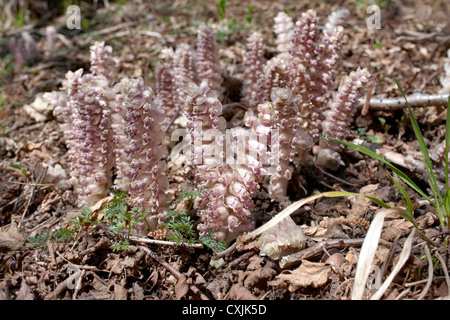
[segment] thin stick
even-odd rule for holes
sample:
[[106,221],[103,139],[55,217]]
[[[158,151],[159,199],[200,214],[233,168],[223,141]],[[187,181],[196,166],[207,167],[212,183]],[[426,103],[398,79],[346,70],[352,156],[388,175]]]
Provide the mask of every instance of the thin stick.
[[32,199],[34,195],[35,188],[33,185],[30,196],[24,210],[22,214],[21,219],[18,225],[18,229],[20,229],[22,223],[27,212],[30,205]]
[[337,177],[330,173],[325,171],[315,164],[315,167],[320,170],[323,174],[327,175],[340,182],[344,184],[356,187],[360,186],[358,184],[354,184],[346,181]]
[[320,254],[325,250],[328,250],[334,248],[357,247],[361,246],[365,239],[332,239],[334,240],[324,241],[320,242],[306,249],[290,255],[284,257],[280,260],[279,265],[283,269],[292,267],[300,264],[302,260],[306,259],[311,258]]
[[[445,106],[447,105],[450,94],[415,94],[406,97],[411,108],[412,107],[441,106]],[[405,100],[402,96],[397,98],[371,98],[369,102],[369,106],[371,110],[380,111],[389,111],[400,110],[408,107]],[[360,99],[357,106],[360,110],[364,107],[365,101],[364,99]]]
[[160,240],[152,239],[141,238],[134,236],[130,236],[130,240],[137,242],[162,245],[177,246],[181,245],[182,246],[197,248],[203,248],[203,245],[201,244],[191,244],[185,243],[179,244],[173,241]]
[[172,118],[164,130],[164,133],[167,133],[169,129],[175,120],[179,115],[180,112],[178,110],[177,112]]
[[427,245],[425,245],[425,250],[427,258],[428,264],[428,278],[425,287],[421,293],[418,298],[418,300],[422,300],[426,295],[427,294],[429,289],[431,286],[433,278],[433,264],[431,256],[429,249]]
[[[179,281],[185,279],[185,276],[182,274],[168,263],[159,257],[152,251],[147,247],[143,246],[138,246],[138,248],[144,251],[164,267],[170,272],[172,273],[175,278]],[[204,295],[196,286],[192,284],[189,287],[193,293],[199,295],[201,300],[209,300],[209,298]]]

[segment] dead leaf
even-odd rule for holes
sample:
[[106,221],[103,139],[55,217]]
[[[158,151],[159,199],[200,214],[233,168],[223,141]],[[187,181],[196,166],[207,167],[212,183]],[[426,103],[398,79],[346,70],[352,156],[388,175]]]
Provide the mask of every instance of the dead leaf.
[[114,300],[127,300],[127,289],[122,286],[119,284],[115,283],[114,286]]
[[331,270],[330,266],[329,266],[324,263],[319,263],[311,262],[307,260],[303,260],[300,267],[293,271],[287,270],[278,275],[275,280],[269,282],[268,284],[272,286],[279,286],[283,288],[287,289],[291,292],[295,292],[296,290],[310,286],[315,288],[319,287],[323,285],[327,282],[329,273]]
[[247,277],[244,281],[244,285],[247,287],[253,287],[259,283],[263,282],[263,284],[270,278],[276,274],[277,274],[277,271],[269,267],[264,267],[253,271],[249,273]]
[[234,284],[231,288],[229,292],[229,298],[232,300],[257,300],[257,299],[248,289],[243,286],[239,284]]
[[17,295],[16,300],[34,300],[34,296],[30,288],[24,279],[22,279],[22,281],[20,289],[18,294]]
[[134,282],[133,285],[134,298],[137,300],[143,300],[145,295],[144,293],[144,289],[136,282]]
[[176,299],[179,300],[185,296],[189,290],[189,286],[187,282],[187,279],[184,275],[177,280],[175,287],[175,291]]
[[15,221],[12,221],[10,226],[8,230],[6,231],[0,231],[0,252],[15,251],[20,250],[24,246],[26,238],[19,232],[17,225]]
[[383,230],[381,237],[383,239],[390,242],[394,240],[399,234],[402,236],[406,235],[410,232],[413,227],[412,223],[402,218],[393,220],[389,221],[385,221],[384,223]]

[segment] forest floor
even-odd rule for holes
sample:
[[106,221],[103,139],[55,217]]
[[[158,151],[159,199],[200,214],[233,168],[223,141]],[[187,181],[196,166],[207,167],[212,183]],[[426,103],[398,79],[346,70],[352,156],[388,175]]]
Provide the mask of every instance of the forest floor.
[[[224,19],[220,20],[216,2],[191,0],[146,2],[131,1],[110,2],[108,7],[81,6],[81,29],[68,30],[65,10],[44,10],[36,3],[12,15],[12,26],[0,31],[0,40],[4,49],[0,53],[1,112],[0,125],[0,299],[169,300],[179,299],[258,300],[346,300],[351,298],[361,245],[366,233],[379,207],[367,200],[356,197],[321,198],[304,206],[291,215],[307,236],[305,250],[341,239],[341,245],[328,247],[308,255],[289,268],[281,268],[278,261],[259,255],[258,248],[250,246],[229,251],[219,257],[209,249],[132,242],[128,251],[112,250],[116,237],[101,224],[63,240],[55,236],[44,236],[69,227],[81,212],[72,189],[59,189],[46,180],[47,166],[59,164],[68,172],[67,151],[63,134],[51,110],[40,109],[35,100],[43,93],[59,89],[67,70],[89,69],[89,47],[95,41],[104,41],[114,49],[113,53],[119,60],[120,76],[143,77],[147,85],[155,87],[154,68],[161,48],[185,42],[195,45],[197,25],[205,21],[215,26],[227,88],[224,104],[224,115],[228,121],[242,121],[243,112],[232,103],[239,102],[239,92],[245,73],[244,65],[247,37],[256,29],[264,35],[266,58],[274,54],[273,18],[283,9],[295,20],[308,9],[315,9],[323,24],[330,12],[345,8],[352,12],[345,22],[345,39],[337,69],[336,89],[344,76],[359,67],[368,69],[372,77],[363,91],[374,97],[401,97],[394,76],[407,94],[436,94],[441,88],[439,80],[444,74],[444,66],[450,44],[450,5],[445,1],[423,1],[403,0],[381,1],[381,29],[368,29],[367,1],[228,1]],[[387,203],[401,205],[402,197],[381,163],[347,149],[342,155],[345,165],[336,171],[326,171],[311,163],[296,171],[288,190],[291,204],[319,192],[332,191],[359,192],[377,197]],[[440,299],[448,297],[445,268],[434,258],[432,282],[427,286],[429,265],[424,242],[415,235],[409,258],[383,295],[382,299]],[[357,113],[352,129],[377,147],[382,147],[404,155],[419,155],[419,147],[410,123],[407,109],[374,110]],[[390,274],[413,227],[410,222],[392,214],[384,223],[381,239],[373,264],[386,269],[383,280]],[[445,138],[446,106],[414,107],[414,113],[430,151]],[[437,246],[430,247],[432,257],[441,256],[446,266],[450,266],[450,254],[434,208],[420,201],[415,211],[415,219],[425,235],[439,235],[433,238]],[[12,37],[16,37],[25,31],[34,38],[39,52],[34,59],[19,67],[6,47]],[[186,167],[169,163],[169,192],[174,198],[193,188]],[[269,202],[266,190],[262,188],[256,200],[256,223],[259,227],[285,207]],[[52,24],[63,37],[58,39],[53,55],[45,57],[45,29]],[[424,190],[428,184],[418,173],[402,168]],[[412,191],[406,188],[415,202],[422,199]],[[363,297],[368,298],[375,290],[369,286]]]

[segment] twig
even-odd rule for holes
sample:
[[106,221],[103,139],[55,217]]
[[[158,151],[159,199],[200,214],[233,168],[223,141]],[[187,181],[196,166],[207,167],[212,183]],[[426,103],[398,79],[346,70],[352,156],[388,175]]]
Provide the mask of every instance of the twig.
[[238,265],[242,262],[247,260],[251,257],[256,254],[256,252],[252,250],[253,251],[249,251],[243,254],[234,260],[232,261],[228,264],[228,268],[232,268]]
[[325,249],[327,250],[335,248],[358,247],[362,245],[365,239],[331,239],[333,240],[323,241],[318,243],[306,249],[290,255],[285,256],[280,260],[279,265],[282,268],[289,268],[300,264],[302,260],[310,258],[318,255],[322,253]]
[[164,130],[164,133],[167,133],[169,129],[175,120],[179,115],[180,111],[177,111],[177,112],[172,118]]
[[22,223],[30,205],[32,199],[34,195],[34,192],[36,187],[34,186],[33,185],[30,196],[23,212],[20,220],[18,225],[18,229],[20,229]]
[[330,173],[325,171],[315,164],[315,167],[320,170],[323,174],[327,175],[340,182],[344,184],[356,187],[360,186],[358,184],[354,184],[346,181],[335,176]]
[[[447,105],[450,94],[415,94],[406,97],[411,108],[412,107],[441,106],[445,106]],[[405,99],[402,96],[397,98],[371,98],[369,102],[369,106],[371,110],[380,111],[389,111],[400,110],[406,108],[407,106]],[[366,102],[365,99],[359,99],[358,104],[358,108],[361,110]]]
[[152,244],[164,245],[175,246],[183,246],[197,248],[203,248],[203,245],[198,243],[199,244],[192,244],[186,243],[178,244],[177,242],[171,241],[161,240],[151,239],[141,238],[134,236],[130,236],[130,240],[137,242],[147,243]]
[[229,247],[223,251],[220,252],[214,255],[213,258],[217,260],[221,258],[225,257],[233,253],[235,250],[237,246],[237,242],[235,242]]
[[409,41],[416,41],[420,42],[425,41],[432,41],[445,42],[450,41],[450,35],[448,35],[444,33],[435,32],[431,33],[422,33],[414,31],[408,30],[406,30],[394,29],[394,33],[398,35],[401,35],[396,39],[396,43],[397,42],[404,40]]
[[428,278],[425,286],[418,298],[418,300],[422,300],[426,295],[427,294],[429,289],[431,286],[433,278],[433,264],[430,252],[428,246],[425,245],[425,250],[427,258],[428,264]]
[[[178,280],[176,281],[181,281],[185,280],[186,276],[181,273],[173,267],[168,263],[160,258],[152,251],[147,247],[143,246],[138,246],[138,248],[144,251],[164,267]],[[201,300],[209,300],[209,298],[204,295],[195,285],[191,284],[190,286],[189,284],[189,289],[195,294],[199,295]]]

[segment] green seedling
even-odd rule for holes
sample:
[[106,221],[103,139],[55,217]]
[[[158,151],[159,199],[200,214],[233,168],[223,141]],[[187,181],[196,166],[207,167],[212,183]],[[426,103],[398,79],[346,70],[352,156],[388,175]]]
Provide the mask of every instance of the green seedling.
[[246,7],[247,11],[247,13],[245,17],[245,18],[248,23],[252,23],[254,19],[254,15],[253,13],[255,6],[256,5],[250,5]]
[[35,249],[38,248],[45,250],[48,248],[48,241],[55,243],[61,243],[72,238],[73,235],[77,232],[77,228],[64,228],[55,231],[51,233],[47,232],[42,234],[31,237],[26,240],[27,242],[33,244]]
[[225,18],[226,8],[229,6],[229,2],[225,0],[217,0],[217,2],[216,3],[219,15],[219,19],[222,20]]
[[21,167],[21,163],[19,162],[15,162],[9,165],[12,167],[20,170],[25,177],[29,177],[28,173],[27,173],[26,169]]
[[[3,98],[4,96],[3,89],[0,93],[0,119],[4,111],[5,104]],[[2,122],[4,123],[0,123],[0,137],[3,137],[8,129],[8,122]]]
[[358,136],[359,138],[363,140],[367,140],[372,143],[376,144],[384,142],[384,140],[382,137],[375,135],[367,135],[366,132],[367,129],[365,128],[359,128],[353,132],[355,133],[354,134]]
[[216,241],[212,232],[208,232],[207,234],[197,236],[197,234],[194,229],[194,224],[188,213],[190,212],[193,206],[195,199],[201,195],[204,189],[195,190],[191,192],[186,192],[181,193],[176,202],[180,202],[184,199],[189,199],[186,210],[180,210],[178,211],[172,210],[167,214],[167,218],[160,226],[169,231],[167,238],[179,245],[186,244],[191,245],[200,243],[216,252],[223,251],[226,247],[225,242],[221,241]]

